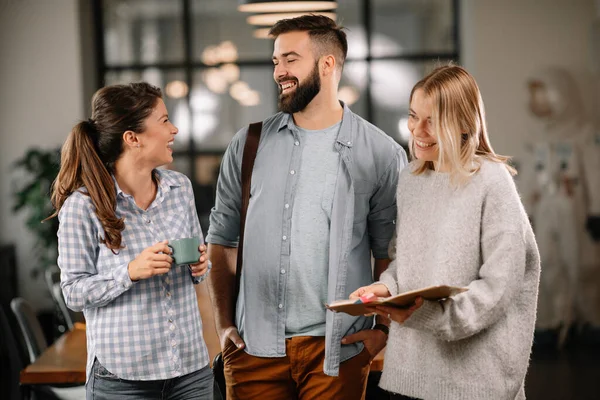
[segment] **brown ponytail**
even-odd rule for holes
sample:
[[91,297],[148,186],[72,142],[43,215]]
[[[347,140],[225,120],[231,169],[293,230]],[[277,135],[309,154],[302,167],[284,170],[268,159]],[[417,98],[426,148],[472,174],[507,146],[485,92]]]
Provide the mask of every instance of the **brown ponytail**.
[[160,89],[146,83],[133,83],[128,85],[107,86],[97,91],[92,100],[93,119],[78,123],[72,130],[62,148],[60,171],[53,185],[51,198],[55,211],[49,218],[57,216],[66,199],[77,190],[84,186],[95,208],[95,212],[104,229],[103,243],[114,252],[123,247],[121,233],[125,227],[123,219],[116,216],[116,192],[113,179],[114,165],[123,150],[123,133],[128,130],[140,133],[145,130],[144,121],[150,114],[158,99],[162,97]]

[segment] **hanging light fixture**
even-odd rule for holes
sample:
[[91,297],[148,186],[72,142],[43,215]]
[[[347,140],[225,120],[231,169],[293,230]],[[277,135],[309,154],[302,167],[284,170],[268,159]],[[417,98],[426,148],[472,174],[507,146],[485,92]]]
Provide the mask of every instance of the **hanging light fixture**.
[[242,12],[259,13],[295,12],[316,11],[325,11],[337,9],[337,0],[329,1],[305,0],[294,1],[286,0],[240,0],[240,4],[237,9]]
[[322,15],[332,19],[336,21],[337,0],[329,1],[315,0],[240,0],[239,11],[252,13],[255,14],[250,16],[246,19],[248,24],[260,27],[254,30],[253,37],[262,39],[271,38],[268,34],[269,28],[282,19],[289,19],[309,14]]
[[285,19],[293,18],[308,14],[321,15],[325,16],[334,20],[336,19],[336,14],[331,12],[303,12],[299,13],[284,13],[262,14],[258,14],[247,17],[247,23],[251,25],[266,26],[271,26],[280,20]]
[[269,27],[265,28],[259,28],[255,29],[253,33],[253,37],[259,39],[272,39],[272,38],[269,34],[271,28]]

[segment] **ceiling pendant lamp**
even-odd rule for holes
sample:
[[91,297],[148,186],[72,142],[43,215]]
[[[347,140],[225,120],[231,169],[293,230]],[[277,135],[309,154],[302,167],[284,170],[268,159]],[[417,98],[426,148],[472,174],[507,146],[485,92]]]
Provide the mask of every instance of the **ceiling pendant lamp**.
[[246,19],[248,24],[258,26],[253,35],[254,37],[263,39],[270,38],[268,29],[280,20],[298,17],[304,15],[310,14],[323,15],[336,21],[336,15],[335,11],[338,7],[337,0],[330,1],[316,0],[240,0],[238,10],[242,12],[254,13]]
[[250,16],[246,19],[248,24],[252,25],[265,26],[271,26],[280,20],[293,18],[308,14],[322,15],[332,19],[336,21],[336,14],[332,12],[300,12],[296,13],[284,13],[262,14],[258,14]]
[[291,13],[304,12],[327,11],[333,10],[337,8],[337,0],[330,1],[314,0],[241,0],[237,10],[242,12],[257,13],[275,13],[286,12]]

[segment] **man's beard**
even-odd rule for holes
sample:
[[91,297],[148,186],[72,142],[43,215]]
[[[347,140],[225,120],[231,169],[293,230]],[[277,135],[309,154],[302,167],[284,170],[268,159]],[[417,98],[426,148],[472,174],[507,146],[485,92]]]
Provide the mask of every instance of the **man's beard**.
[[283,95],[281,93],[281,86],[279,86],[280,94],[278,100],[278,105],[279,111],[290,114],[299,112],[305,109],[308,105],[320,91],[321,85],[318,64],[315,62],[315,66],[309,76],[304,83],[300,84],[300,82],[296,79],[297,84],[292,93]]

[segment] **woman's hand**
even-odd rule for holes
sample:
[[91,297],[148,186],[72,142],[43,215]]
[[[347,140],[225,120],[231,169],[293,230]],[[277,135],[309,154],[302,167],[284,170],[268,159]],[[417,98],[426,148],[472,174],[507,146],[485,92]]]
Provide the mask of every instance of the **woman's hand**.
[[356,299],[360,297],[365,295],[372,294],[378,297],[386,297],[390,296],[390,293],[386,286],[382,284],[372,284],[372,285],[361,287],[356,290],[350,294],[349,299]]
[[415,311],[423,304],[423,297],[417,297],[414,302],[410,307],[406,308],[393,307],[389,306],[378,305],[376,306],[366,307],[369,311],[388,318],[398,323],[402,323],[406,321],[412,314]]
[[189,264],[192,272],[192,276],[197,277],[204,275],[208,269],[208,258],[206,254],[207,249],[205,245],[203,244],[199,245],[200,257],[198,263],[194,264]]
[[169,272],[173,261],[170,255],[171,251],[167,245],[169,241],[162,241],[151,246],[143,250],[134,260],[129,263],[128,268],[129,277],[132,281],[136,281],[149,278],[153,276],[165,274]]

